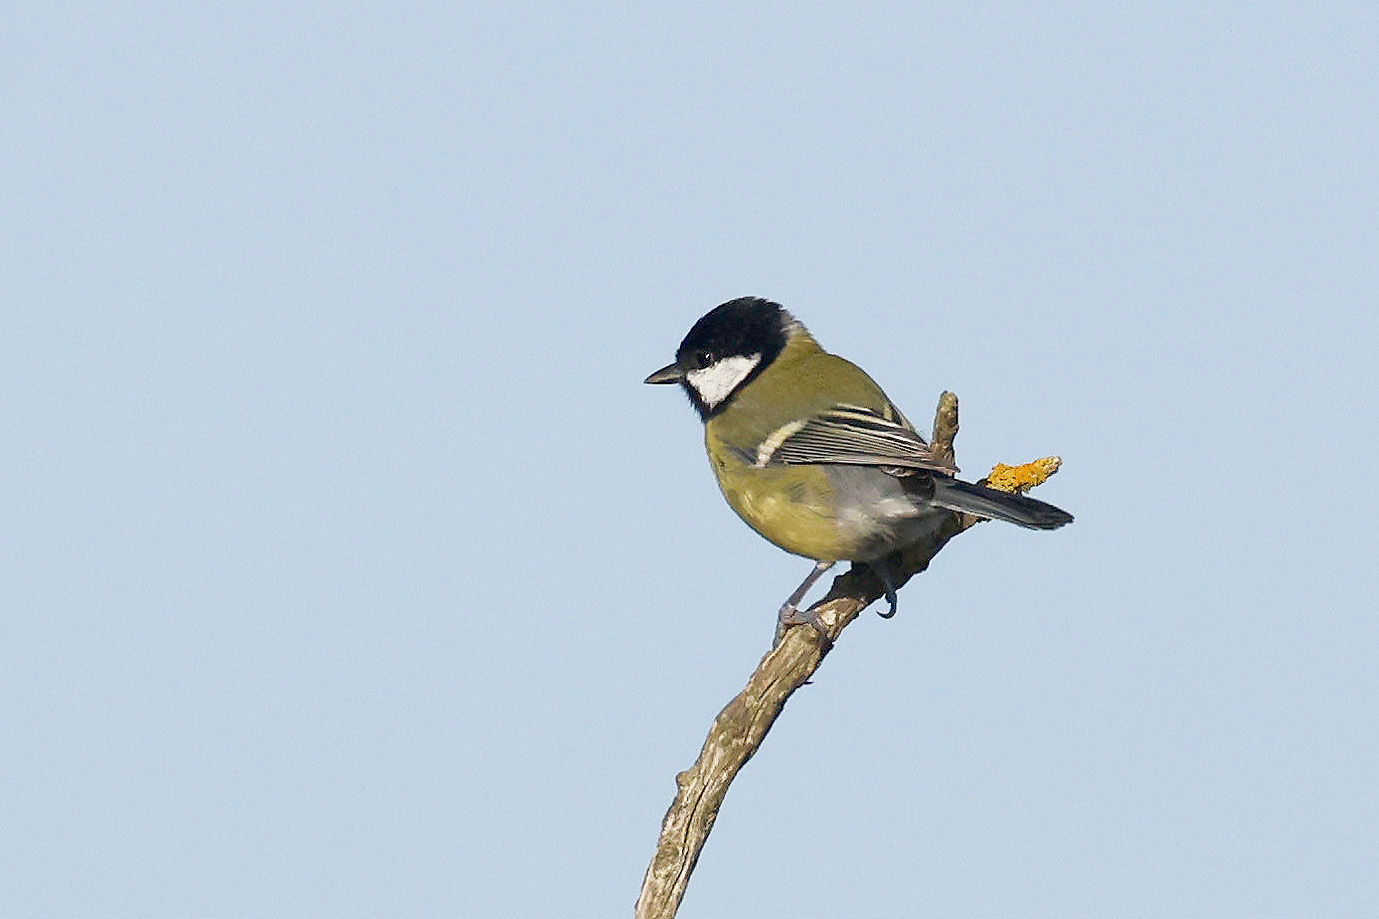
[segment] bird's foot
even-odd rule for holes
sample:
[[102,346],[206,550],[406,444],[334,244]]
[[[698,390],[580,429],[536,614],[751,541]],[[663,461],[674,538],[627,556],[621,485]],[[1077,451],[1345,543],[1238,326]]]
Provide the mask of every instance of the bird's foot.
[[898,601],[897,594],[890,576],[888,566],[883,562],[873,562],[872,567],[882,584],[885,598],[890,606],[887,612],[878,611],[878,615],[882,618],[888,619],[894,617],[897,612]]
[[793,603],[787,602],[780,607],[774,645],[778,645],[788,630],[797,625],[808,625],[815,629],[824,642],[826,648],[831,646],[832,642],[828,635],[826,627],[816,610],[812,608],[802,611],[797,608]]

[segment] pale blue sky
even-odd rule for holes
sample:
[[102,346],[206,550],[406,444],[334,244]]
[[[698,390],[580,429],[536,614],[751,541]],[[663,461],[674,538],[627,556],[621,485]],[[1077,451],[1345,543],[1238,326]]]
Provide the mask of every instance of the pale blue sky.
[[1379,267],[1379,9],[1372,4],[768,4],[26,5],[9,13],[0,45],[0,427],[0,826],[0,914],[9,917],[597,917],[629,915],[674,780],[768,645],[775,608],[808,568],[745,529],[717,496],[686,400],[640,382],[713,304],[747,293],[782,300],[830,348],[863,364],[913,419],[927,419],[942,388],[963,398],[958,460],[968,472],[1056,452],[1066,464],[1041,495],[1078,515],[1076,525],[1049,535],[984,524],[901,592],[899,617],[854,624],[731,790],[680,916],[1369,917],[1379,913],[1379,683],[1374,462]]

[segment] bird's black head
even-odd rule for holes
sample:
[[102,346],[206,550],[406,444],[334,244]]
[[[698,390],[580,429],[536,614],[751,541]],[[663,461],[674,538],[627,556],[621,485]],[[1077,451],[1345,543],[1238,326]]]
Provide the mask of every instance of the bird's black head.
[[727,406],[733,395],[765,369],[785,349],[791,330],[801,328],[795,319],[778,304],[761,298],[743,297],[723,303],[699,319],[690,330],[678,348],[675,362],[647,378],[647,383],[680,383],[703,420],[707,420]]
[[676,352],[677,363],[685,370],[703,369],[724,358],[760,355],[762,366],[770,363],[783,349],[787,341],[787,328],[794,323],[793,317],[778,304],[761,298],[743,297],[721,304],[699,319],[689,331]]

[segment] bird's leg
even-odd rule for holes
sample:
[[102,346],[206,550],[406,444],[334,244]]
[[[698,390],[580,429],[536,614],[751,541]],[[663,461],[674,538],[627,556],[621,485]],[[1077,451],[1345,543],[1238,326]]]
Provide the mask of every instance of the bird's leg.
[[798,605],[819,577],[831,568],[836,562],[820,560],[816,562],[810,573],[780,608],[776,633],[776,644],[790,626],[810,623],[821,635],[826,635],[825,630],[817,615],[807,611],[803,613],[798,609]]
[[879,616],[889,619],[896,616],[898,600],[895,588],[890,575],[890,570],[884,558],[869,563],[883,586],[884,596],[889,605],[889,610],[885,612],[878,611]]

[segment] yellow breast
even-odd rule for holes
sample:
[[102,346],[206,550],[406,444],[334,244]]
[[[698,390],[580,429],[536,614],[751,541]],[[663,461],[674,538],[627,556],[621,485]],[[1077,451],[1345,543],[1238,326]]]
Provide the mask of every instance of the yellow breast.
[[783,466],[759,468],[735,460],[722,444],[709,446],[709,454],[719,486],[730,506],[750,526],[769,541],[792,553],[819,560],[837,560],[847,558],[851,547],[846,545],[831,509],[831,489],[825,476],[818,473],[817,468]]

